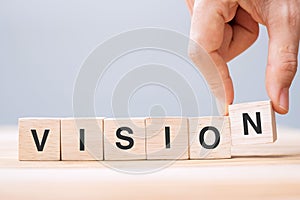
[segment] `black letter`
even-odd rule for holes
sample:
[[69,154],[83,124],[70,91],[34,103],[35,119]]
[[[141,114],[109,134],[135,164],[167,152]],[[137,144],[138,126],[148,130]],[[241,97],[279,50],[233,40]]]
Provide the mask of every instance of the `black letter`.
[[247,121],[249,121],[251,125],[255,130],[257,134],[262,134],[261,120],[260,116],[260,112],[256,112],[256,115],[257,127],[254,123],[250,117],[247,113],[243,113],[243,119],[244,131],[244,135],[249,135],[248,129],[248,125]]
[[85,129],[80,129],[80,151],[85,151]]
[[117,147],[124,150],[127,150],[132,148],[134,144],[134,140],[132,138],[125,136],[121,135],[122,130],[123,131],[127,131],[129,134],[133,134],[132,128],[131,130],[129,127],[120,127],[122,128],[118,128],[116,132],[116,136],[120,139],[128,141],[130,143],[126,146],[123,146],[120,142],[116,142]]
[[165,140],[166,148],[170,148],[170,127],[165,127]]
[[[218,130],[215,127],[209,126],[205,127],[200,131],[200,133],[199,138],[201,146],[202,146],[207,149],[212,149],[216,148],[219,144],[220,140],[220,134]],[[209,130],[210,130],[214,132],[215,136],[215,142],[211,145],[207,145],[204,140],[204,134]]]
[[50,131],[51,130],[47,129],[44,131],[44,133],[41,144],[40,145],[36,130],[35,129],[31,129],[32,135],[33,137],[38,151],[43,151],[46,141],[47,138]]

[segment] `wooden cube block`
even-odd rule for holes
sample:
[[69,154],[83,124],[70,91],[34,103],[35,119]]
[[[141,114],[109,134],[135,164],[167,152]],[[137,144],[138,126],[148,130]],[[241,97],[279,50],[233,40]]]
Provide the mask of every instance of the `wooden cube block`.
[[62,160],[103,160],[103,118],[75,118],[77,119],[71,118],[61,119],[61,142]]
[[229,117],[202,117],[198,118],[189,118],[189,134],[190,132],[189,140],[190,138],[189,145],[190,159],[206,159],[227,158],[231,158],[231,139],[230,128]]
[[19,160],[60,160],[60,119],[44,119],[40,118],[36,119],[32,118],[20,118],[19,121]]
[[139,160],[146,159],[145,138],[145,119],[141,118],[130,118],[126,119],[104,119],[104,160]]
[[275,117],[275,114],[272,107],[272,103],[269,101],[264,101],[260,102],[246,103],[241,104],[229,105],[229,112],[231,127],[232,143],[233,145],[246,144],[252,144],[271,143],[276,141],[277,137]]
[[188,129],[187,118],[147,118],[146,121],[146,132],[147,140],[146,138],[147,159],[188,159]]

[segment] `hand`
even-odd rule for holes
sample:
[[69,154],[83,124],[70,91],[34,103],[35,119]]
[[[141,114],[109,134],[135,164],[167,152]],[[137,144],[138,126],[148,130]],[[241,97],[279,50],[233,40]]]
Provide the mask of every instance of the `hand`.
[[[200,64],[199,51],[190,45],[189,54],[194,63],[198,66],[205,77],[212,91],[218,100],[226,102],[223,108],[224,114],[228,114],[227,107],[233,102],[234,94],[232,81],[226,63],[241,53],[254,43],[257,38],[259,31],[258,23],[265,25],[267,28],[269,36],[269,49],[268,62],[266,72],[266,86],[268,94],[273,104],[274,110],[281,114],[286,114],[289,109],[289,89],[296,73],[297,69],[297,61],[300,33],[300,0],[185,0],[192,16],[190,38],[207,51],[215,65],[215,69],[204,68],[199,66]],[[213,74],[213,70],[219,72]],[[221,91],[225,92],[225,96]]]

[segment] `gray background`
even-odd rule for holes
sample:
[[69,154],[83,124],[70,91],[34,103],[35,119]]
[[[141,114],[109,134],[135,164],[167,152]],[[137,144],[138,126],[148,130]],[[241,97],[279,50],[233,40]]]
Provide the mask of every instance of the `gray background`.
[[[82,62],[96,46],[115,35],[128,30],[145,27],[160,27],[176,31],[185,35],[189,35],[190,17],[186,7],[184,1],[164,0],[147,0],[109,1],[99,0],[95,1],[79,0],[18,0],[1,0],[0,5],[0,88],[1,93],[0,104],[0,124],[16,124],[19,117],[33,116],[60,117],[73,116],[72,101],[73,87]],[[197,98],[204,115],[209,114],[207,97],[209,93],[202,79],[190,67],[184,67],[179,58],[159,52],[150,52],[144,51],[124,57],[114,64],[105,78],[105,87],[98,87],[95,93],[96,114],[107,117],[112,116],[111,97],[112,85],[117,82],[119,77],[123,75],[134,66],[143,62],[151,62],[151,60],[168,65],[186,78],[197,93]],[[242,102],[264,100],[268,99],[265,89],[264,81],[268,40],[265,28],[261,27],[259,39],[254,45],[240,56],[229,63],[230,69],[235,87],[235,103]],[[174,95],[160,87],[150,85],[133,95],[128,104],[128,110],[132,116],[144,116],[154,114],[180,115],[180,106]],[[300,128],[298,113],[300,109],[300,78],[298,73],[291,89],[291,98],[290,114],[283,116],[278,116],[277,120],[280,125]]]

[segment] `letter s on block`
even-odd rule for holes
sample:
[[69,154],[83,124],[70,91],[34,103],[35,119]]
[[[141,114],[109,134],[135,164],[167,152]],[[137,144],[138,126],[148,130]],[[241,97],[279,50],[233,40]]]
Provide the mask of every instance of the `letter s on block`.
[[127,141],[129,144],[125,146],[120,143],[121,142],[116,142],[116,146],[121,149],[123,150],[127,150],[132,148],[134,145],[134,140],[130,137],[122,135],[121,132],[124,131],[128,132],[129,134],[133,134],[132,128],[131,130],[129,127],[121,127],[117,129],[116,134],[117,138],[119,138],[119,139]]

